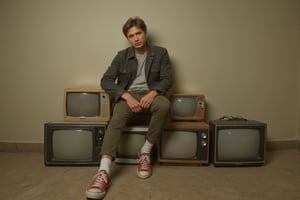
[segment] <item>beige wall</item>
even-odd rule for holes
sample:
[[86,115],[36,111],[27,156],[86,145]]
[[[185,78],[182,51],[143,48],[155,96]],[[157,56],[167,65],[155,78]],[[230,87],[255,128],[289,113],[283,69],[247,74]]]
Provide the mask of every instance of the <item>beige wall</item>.
[[300,142],[300,51],[298,51],[299,56],[298,57],[298,77],[297,75],[298,81],[298,87],[297,89],[298,93],[297,91],[298,95],[298,99],[297,101],[298,107],[297,120],[296,118],[297,122],[298,130],[297,138]]
[[268,126],[268,139],[272,141],[299,139],[300,126],[299,95],[300,83],[299,79],[300,21],[300,2],[296,0],[184,0],[125,0],[109,0],[70,1],[34,0],[0,0],[0,85],[1,89],[0,120],[0,142],[43,142],[43,124],[49,121],[63,119],[63,89],[70,87],[99,87],[99,79],[118,50],[129,45],[121,32],[121,27],[128,17],[137,15],[142,17],[147,22],[152,43],[167,47],[172,60],[176,81],[172,92],[200,93],[205,95],[208,105],[208,119],[214,119],[226,115],[240,116],[266,122]]

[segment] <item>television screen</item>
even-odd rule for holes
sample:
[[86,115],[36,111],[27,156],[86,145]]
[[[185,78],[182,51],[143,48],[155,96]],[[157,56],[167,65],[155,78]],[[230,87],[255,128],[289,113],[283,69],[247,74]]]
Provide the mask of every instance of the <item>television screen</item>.
[[108,122],[110,118],[110,100],[109,95],[102,90],[98,89],[64,89],[64,120],[67,121],[84,122],[82,121],[97,122]]
[[129,126],[124,129],[122,133],[121,140],[119,144],[116,157],[115,162],[119,164],[137,164],[139,160],[138,157],[138,153],[141,148],[145,142],[146,138],[146,135],[148,131],[148,127],[140,126]]
[[203,121],[205,118],[205,104],[204,99],[205,99],[204,95],[194,94],[175,94],[171,95],[171,116],[172,120],[177,121]]
[[[192,159],[196,157],[197,155],[197,133],[190,130],[191,131],[183,130],[174,130],[170,131],[165,131],[164,132],[161,138],[161,155],[166,158],[175,159]],[[181,148],[180,147],[179,149],[177,145],[174,144],[180,144]]]
[[210,122],[212,142],[211,147],[211,159],[215,166],[240,166],[263,165],[265,162],[266,136],[266,124],[257,121],[249,120],[212,120]]
[[217,148],[218,152],[218,156],[219,160],[234,160],[244,157],[242,158],[249,159],[256,159],[257,156],[259,156],[260,133],[260,129],[223,129],[219,131],[218,138]]
[[67,108],[66,108],[68,117],[69,116],[78,117],[96,117],[100,115],[100,94],[96,93],[89,93],[85,92],[81,93],[75,92],[71,92],[67,94]]
[[93,132],[89,130],[76,129],[74,130],[53,130],[53,138],[52,142],[53,150],[53,158],[57,160],[92,160],[93,154]]
[[199,165],[204,164],[208,164],[209,158],[209,127],[207,123],[201,122],[172,122],[167,124],[160,138],[158,151],[158,159],[161,164],[197,164]]
[[99,165],[100,158],[100,154],[102,143],[106,128],[106,124],[80,123],[53,122],[49,122],[44,124],[44,157],[45,165]]

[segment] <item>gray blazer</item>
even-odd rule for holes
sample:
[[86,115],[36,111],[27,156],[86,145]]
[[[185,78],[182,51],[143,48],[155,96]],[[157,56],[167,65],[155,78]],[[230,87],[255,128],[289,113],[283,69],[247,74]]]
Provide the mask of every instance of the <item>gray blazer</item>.
[[[131,46],[129,48],[119,51],[106,71],[101,79],[101,86],[111,97],[113,101],[118,101],[121,96],[129,87],[135,78],[137,73],[138,63],[135,54],[134,50]],[[164,95],[171,87],[173,82],[172,73],[168,51],[164,48],[156,46],[148,46],[147,49],[148,53],[147,54],[145,69],[146,78],[149,89],[158,91],[160,94]]]

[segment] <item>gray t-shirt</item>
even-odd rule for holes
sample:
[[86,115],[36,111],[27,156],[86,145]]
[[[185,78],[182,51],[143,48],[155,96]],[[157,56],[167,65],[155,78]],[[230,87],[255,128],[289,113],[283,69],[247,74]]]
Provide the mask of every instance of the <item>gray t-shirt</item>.
[[129,88],[128,91],[147,91],[149,90],[146,79],[145,72],[145,66],[147,54],[147,52],[143,53],[145,54],[136,54],[136,56],[138,63],[138,67],[137,74],[135,79]]

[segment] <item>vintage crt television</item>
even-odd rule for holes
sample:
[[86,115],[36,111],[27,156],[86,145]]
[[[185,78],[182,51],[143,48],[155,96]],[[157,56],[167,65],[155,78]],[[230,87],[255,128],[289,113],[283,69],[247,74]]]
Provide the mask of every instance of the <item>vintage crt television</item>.
[[267,136],[267,125],[264,123],[252,120],[248,120],[240,118],[226,117],[215,120],[211,120],[209,123],[210,127],[211,141],[211,162],[216,166],[252,166],[261,165],[265,164],[266,144]]
[[64,121],[69,122],[108,122],[110,119],[110,98],[108,94],[104,90],[98,89],[86,89],[68,88],[64,90]]
[[205,97],[204,95],[196,94],[174,94],[170,96],[171,108],[171,117],[172,121],[204,121],[205,119]]
[[162,134],[158,143],[158,160],[160,164],[168,164],[191,165],[189,164],[198,165],[204,165],[209,164],[209,142],[210,138],[209,133],[209,125],[204,122],[169,122],[166,126]]
[[68,165],[72,166],[81,165],[99,165],[100,157],[100,153],[105,132],[107,124],[103,123],[104,124],[96,123],[91,123],[87,122],[83,123],[73,122],[74,123],[64,122],[50,122],[44,124],[44,163],[49,166],[54,165]]
[[138,155],[138,153],[141,148],[145,142],[146,138],[146,135],[148,131],[148,126],[129,126],[125,127],[122,133],[121,138],[120,144],[119,144],[115,161],[118,164],[137,164],[139,160]]

